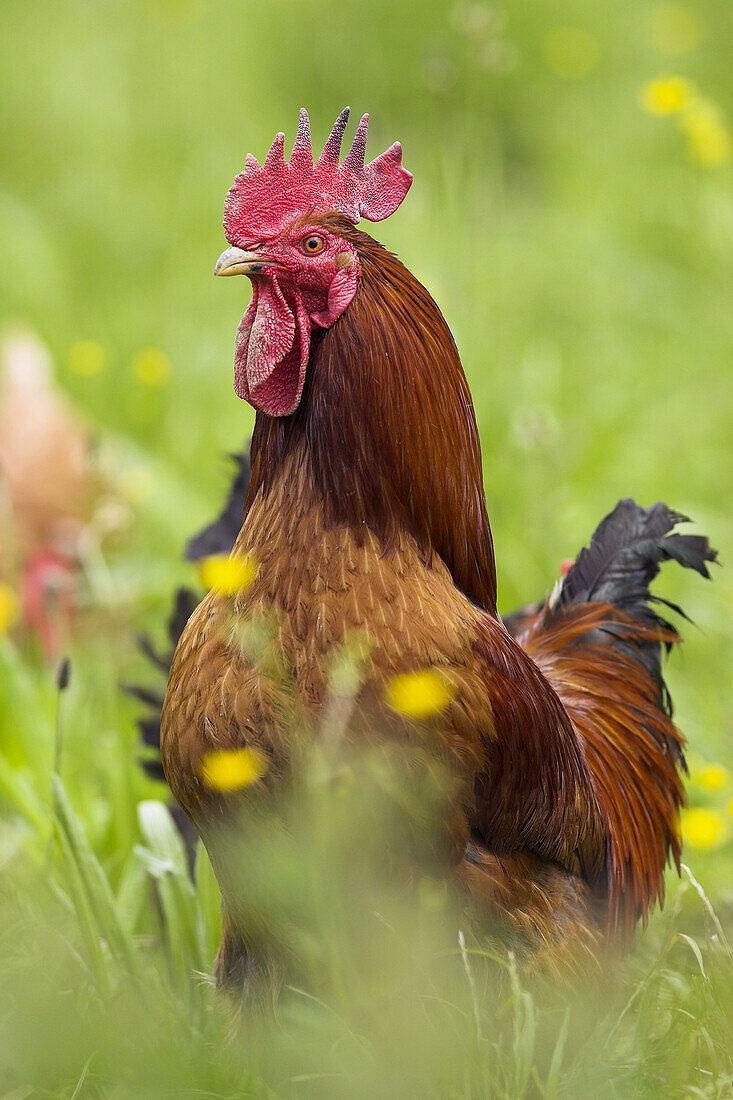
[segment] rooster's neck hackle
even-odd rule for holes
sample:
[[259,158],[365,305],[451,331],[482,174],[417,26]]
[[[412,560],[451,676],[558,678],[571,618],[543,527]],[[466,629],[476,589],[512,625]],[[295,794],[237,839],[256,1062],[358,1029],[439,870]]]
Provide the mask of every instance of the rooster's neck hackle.
[[325,523],[346,523],[358,534],[365,526],[378,534],[389,553],[400,531],[412,534],[428,563],[436,553],[448,567],[458,587],[475,603],[495,614],[496,587],[492,540],[483,491],[480,443],[470,394],[451,332],[430,294],[391,253],[340,216],[325,215],[322,223],[355,245],[361,265],[360,289],[342,317],[329,330],[314,336],[301,404],[292,416],[273,419],[258,413],[252,444],[252,479],[245,513],[259,491],[268,492],[282,472],[284,459],[298,452],[306,468],[312,492],[322,504]]

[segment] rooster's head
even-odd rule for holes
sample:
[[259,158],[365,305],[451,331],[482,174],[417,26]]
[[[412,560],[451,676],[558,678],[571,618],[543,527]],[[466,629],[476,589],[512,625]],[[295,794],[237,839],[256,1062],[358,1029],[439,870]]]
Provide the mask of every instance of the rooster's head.
[[365,164],[368,114],[361,119],[351,149],[342,164],[338,161],[349,112],[347,107],[339,116],[319,158],[314,165],[308,114],[301,109],[299,127],[289,163],[284,160],[284,134],[278,134],[262,165],[248,154],[244,172],[237,176],[227,196],[224,213],[224,231],[230,246],[217,260],[216,275],[246,274],[253,282],[253,297],[238,329],[235,353],[235,389],[238,395],[269,416],[288,416],[297,409],[303,389],[313,327],[328,328],[342,315],[357,291],[361,264],[354,244],[339,234],[331,214],[338,214],[356,226],[361,217],[378,222],[393,213],[404,199],[413,178],[401,165],[401,147],[397,142],[371,163]]

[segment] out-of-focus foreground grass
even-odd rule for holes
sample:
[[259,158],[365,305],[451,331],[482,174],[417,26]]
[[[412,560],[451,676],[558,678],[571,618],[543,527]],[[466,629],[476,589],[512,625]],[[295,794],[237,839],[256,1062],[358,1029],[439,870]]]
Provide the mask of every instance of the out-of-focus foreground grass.
[[[6,7],[0,51],[3,111],[0,222],[4,244],[0,324],[30,328],[49,345],[60,382],[98,436],[118,508],[116,534],[85,560],[88,622],[72,641],[73,680],[65,697],[61,787],[51,783],[57,704],[52,668],[15,633],[0,637],[0,861],[2,873],[0,1088],[14,1096],[157,1095],[379,1094],[520,1095],[730,1095],[731,964],[724,938],[689,880],[678,888],[619,977],[617,994],[567,1020],[557,1006],[537,1007],[512,977],[484,985],[456,953],[456,940],[423,921],[411,942],[407,915],[394,914],[395,938],[405,949],[391,989],[367,978],[360,949],[335,938],[332,999],[290,995],[283,1030],[269,1030],[270,1055],[241,1040],[225,1043],[226,1022],[193,970],[207,971],[216,946],[216,892],[203,856],[194,886],[157,799],[166,795],[139,771],[133,706],[116,685],[146,675],[132,643],[135,628],[160,630],[176,582],[191,579],[179,559],[183,540],[216,510],[226,476],[221,454],[245,442],[253,417],[231,389],[232,338],[248,296],[245,281],[214,281],[223,197],[247,150],[261,156],[279,128],[292,140],[299,106],[308,106],[316,143],[345,103],[372,114],[370,151],[374,156],[398,137],[416,181],[402,210],[374,232],[432,289],[456,337],[476,402],[503,609],[540,596],[619,496],[661,500],[691,515],[731,562],[730,479],[733,450],[730,137],[730,8],[727,2],[602,4],[601,0],[489,3],[141,0],[105,4],[29,2]],[[730,737],[733,580],[725,568],[708,585],[683,575],[668,576],[658,590],[686,607],[696,624],[668,668],[679,721],[694,750],[686,858],[726,926],[730,921],[733,817]],[[324,908],[313,907],[308,960],[330,928]]]

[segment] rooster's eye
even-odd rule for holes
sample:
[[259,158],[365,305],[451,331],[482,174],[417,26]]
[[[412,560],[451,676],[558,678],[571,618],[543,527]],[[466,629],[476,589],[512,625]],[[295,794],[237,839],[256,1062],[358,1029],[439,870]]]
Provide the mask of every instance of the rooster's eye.
[[301,243],[301,248],[305,253],[313,255],[322,251],[325,245],[323,238],[317,235],[308,235]]

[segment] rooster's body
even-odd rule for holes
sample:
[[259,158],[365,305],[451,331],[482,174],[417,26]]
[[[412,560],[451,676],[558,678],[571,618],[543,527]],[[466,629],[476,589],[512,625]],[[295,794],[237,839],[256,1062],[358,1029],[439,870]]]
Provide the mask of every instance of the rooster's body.
[[[253,276],[256,296],[239,329],[237,390],[259,409],[251,448],[252,474],[234,554],[254,558],[259,572],[247,592],[231,597],[210,592],[190,618],[173,659],[160,742],[166,775],[178,801],[210,847],[216,870],[222,866],[213,838],[225,798],[202,782],[202,762],[211,751],[249,746],[267,757],[269,784],[287,772],[290,763],[292,706],[316,727],[328,701],[330,663],[336,650],[356,635],[368,638],[370,655],[349,726],[354,738],[396,738],[440,757],[455,779],[444,834],[435,838],[448,872],[467,894],[471,911],[558,959],[594,951],[605,940],[628,942],[637,920],[661,894],[666,858],[679,855],[680,737],[672,723],[659,667],[660,647],[676,637],[649,609],[648,584],[665,556],[706,572],[707,541],[669,533],[678,518],[661,505],[647,510],[623,501],[547,603],[516,618],[513,638],[498,616],[492,543],[483,490],[479,441],[469,393],[451,333],[431,296],[397,259],[328,205],[327,197],[288,223],[284,234],[305,233],[301,252],[315,242],[337,258],[320,304],[314,275],[300,257],[297,279],[267,233],[244,228],[235,183],[228,204],[226,264]],[[452,698],[439,717],[426,723],[397,712],[385,703],[387,685],[397,673],[437,668],[451,686]],[[222,874],[224,933],[219,968],[221,981],[237,981],[247,970],[247,932]],[[242,623],[258,616],[271,625],[289,688],[241,645]],[[289,333],[277,351],[279,309]]]

